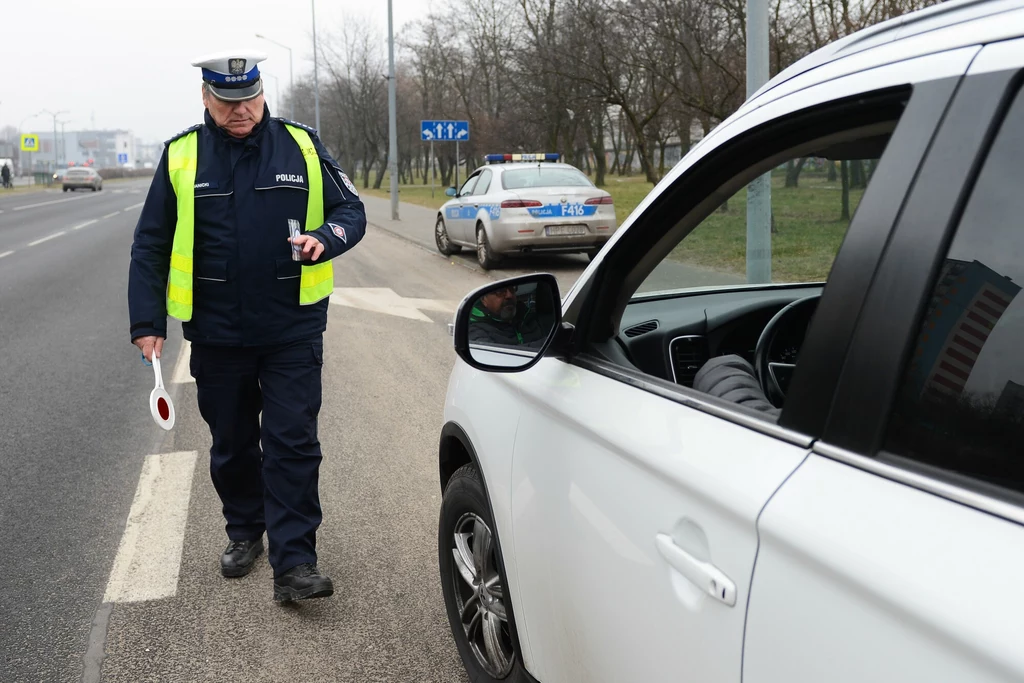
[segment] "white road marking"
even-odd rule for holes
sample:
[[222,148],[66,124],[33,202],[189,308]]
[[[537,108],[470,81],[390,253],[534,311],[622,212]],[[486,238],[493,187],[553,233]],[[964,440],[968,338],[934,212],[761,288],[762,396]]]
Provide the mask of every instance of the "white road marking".
[[420,309],[453,313],[456,309],[458,304],[454,302],[430,299],[405,299],[389,288],[336,288],[330,297],[330,302],[334,304],[426,322],[433,322],[431,318],[422,313]]
[[114,189],[113,194],[121,194],[125,192],[125,190],[121,189],[117,190],[115,190]]
[[67,231],[61,231],[29,243],[27,246],[32,247],[58,237],[65,235]]
[[97,223],[99,219],[93,219],[88,221],[87,221],[73,227],[72,230],[78,230],[86,227],[93,224]]
[[127,211],[144,206],[145,202],[141,202],[125,208],[123,211],[127,212]]
[[114,216],[120,213],[120,210],[118,210],[106,215],[102,217],[102,219],[106,219]]
[[176,594],[194,469],[197,458],[197,451],[188,451],[146,456],[134,499],[103,598],[103,602],[134,602],[172,597]]
[[16,252],[12,250],[11,250],[1,253],[0,254],[0,259],[13,254]]
[[191,383],[195,383],[195,379],[190,375],[190,366],[191,344],[188,340],[183,340],[183,346],[176,363],[171,382],[175,384]]
[[86,199],[87,198],[96,196],[95,194],[86,195],[54,200],[15,207],[11,210],[17,211],[50,205]]
[[141,194],[141,190],[133,190],[129,193],[134,194]]

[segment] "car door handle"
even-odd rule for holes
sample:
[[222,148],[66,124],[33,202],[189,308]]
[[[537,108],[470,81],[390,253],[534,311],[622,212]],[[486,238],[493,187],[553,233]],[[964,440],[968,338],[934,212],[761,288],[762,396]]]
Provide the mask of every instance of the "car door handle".
[[474,204],[475,209],[476,208],[479,208],[480,205],[478,204]]
[[666,561],[689,581],[715,599],[731,607],[736,604],[736,591],[735,584],[715,566],[707,562],[699,560],[678,546],[669,535],[659,533],[656,537],[656,544],[659,552]]

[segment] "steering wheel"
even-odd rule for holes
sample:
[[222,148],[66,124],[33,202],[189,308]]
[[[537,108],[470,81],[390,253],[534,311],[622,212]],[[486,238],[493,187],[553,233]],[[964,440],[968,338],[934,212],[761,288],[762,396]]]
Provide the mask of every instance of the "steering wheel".
[[755,373],[768,399],[776,408],[781,408],[785,398],[784,386],[788,387],[796,364],[770,361],[770,356],[780,330],[785,329],[792,321],[802,315],[806,320],[810,319],[820,300],[820,295],[814,295],[793,302],[784,307],[767,323],[758,340],[755,351]]

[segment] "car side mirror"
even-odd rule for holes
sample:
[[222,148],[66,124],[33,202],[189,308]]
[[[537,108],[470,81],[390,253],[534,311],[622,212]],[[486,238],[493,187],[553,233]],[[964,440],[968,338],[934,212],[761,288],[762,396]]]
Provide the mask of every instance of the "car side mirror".
[[454,322],[454,343],[456,352],[470,367],[489,372],[521,372],[538,363],[552,343],[561,325],[561,302],[556,278],[552,274],[540,273],[508,279],[479,288],[466,297],[460,305]]
[[457,191],[455,187],[448,187],[445,192],[446,196],[451,197],[456,197],[457,195]]

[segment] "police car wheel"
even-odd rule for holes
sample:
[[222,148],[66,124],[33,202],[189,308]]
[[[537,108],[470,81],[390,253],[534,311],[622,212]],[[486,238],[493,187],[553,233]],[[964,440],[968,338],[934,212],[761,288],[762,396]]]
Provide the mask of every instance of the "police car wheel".
[[507,581],[484,486],[475,465],[467,464],[454,473],[445,488],[441,506],[438,535],[439,566],[446,610],[454,640],[470,680],[474,683],[488,683],[523,680],[514,616],[506,587]]
[[439,215],[435,227],[435,241],[438,251],[443,255],[447,256],[460,253],[462,249],[460,246],[452,244],[446,229],[443,218]]
[[492,250],[485,230],[482,225],[478,225],[477,230],[477,258],[479,264],[485,271],[495,267],[500,259]]

